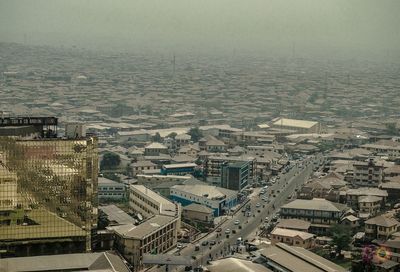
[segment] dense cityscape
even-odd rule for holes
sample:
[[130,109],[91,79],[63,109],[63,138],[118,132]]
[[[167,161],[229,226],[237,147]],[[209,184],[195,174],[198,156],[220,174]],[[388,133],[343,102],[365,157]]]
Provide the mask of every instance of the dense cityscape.
[[234,46],[222,51],[205,49],[169,50],[122,50],[47,42],[33,43],[24,33],[22,42],[0,37],[0,272],[57,271],[136,272],[140,271],[245,272],[364,272],[400,272],[400,65],[397,51],[388,46],[381,50],[384,58],[352,54],[350,49],[345,53],[321,54],[327,47],[311,55],[302,49],[301,43],[289,42],[288,51],[254,51]]

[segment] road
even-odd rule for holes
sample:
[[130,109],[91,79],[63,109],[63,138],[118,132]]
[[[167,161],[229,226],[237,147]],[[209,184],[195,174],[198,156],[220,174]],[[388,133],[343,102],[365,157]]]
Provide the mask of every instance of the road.
[[[267,216],[271,219],[278,209],[288,201],[288,197],[294,193],[296,188],[298,188],[307,181],[310,176],[313,172],[314,162],[319,163],[323,156],[319,156],[309,157],[297,164],[286,173],[282,173],[274,184],[268,188],[266,193],[262,195],[257,195],[252,197],[247,205],[251,205],[251,216],[249,217],[242,211],[245,207],[237,210],[234,215],[219,227],[223,230],[219,233],[215,230],[194,243],[189,245],[181,250],[180,253],[183,256],[191,256],[192,260],[192,266],[197,267],[201,265],[206,265],[207,260],[211,258],[216,258],[230,254],[230,247],[235,246],[238,238],[240,237],[244,240],[248,238],[252,233],[261,231],[258,228]],[[170,266],[168,271],[184,271],[184,266]],[[208,245],[206,246],[201,245],[203,241],[214,241],[217,243],[212,246]],[[149,271],[165,271],[165,267],[154,267]],[[262,196],[267,196],[269,203],[262,200]],[[195,251],[195,244],[200,245],[200,250]],[[227,229],[231,231],[229,235],[224,234]],[[239,220],[239,224],[235,225],[235,220]],[[232,230],[236,230],[236,234],[232,234]],[[255,206],[259,203],[260,207]]]

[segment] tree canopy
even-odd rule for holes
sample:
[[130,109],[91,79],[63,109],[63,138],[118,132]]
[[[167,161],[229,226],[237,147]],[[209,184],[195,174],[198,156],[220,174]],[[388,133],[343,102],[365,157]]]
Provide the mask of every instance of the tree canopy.
[[199,127],[191,128],[187,134],[191,136],[191,140],[195,142],[196,142],[202,138],[203,136],[199,128],[197,128]]
[[111,169],[116,167],[120,164],[121,160],[119,155],[111,152],[108,152],[103,155],[103,158],[100,164],[100,169]]
[[352,237],[351,236],[351,229],[348,225],[337,224],[332,226],[330,230],[332,239],[332,244],[336,246],[336,253],[340,255],[342,250],[348,248],[351,242]]

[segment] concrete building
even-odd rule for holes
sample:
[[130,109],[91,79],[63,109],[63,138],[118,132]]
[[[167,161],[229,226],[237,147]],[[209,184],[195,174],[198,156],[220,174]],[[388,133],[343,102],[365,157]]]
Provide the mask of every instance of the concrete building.
[[116,234],[115,245],[116,248],[133,267],[133,271],[139,271],[144,268],[142,261],[143,254],[161,254],[166,252],[176,246],[177,240],[177,233],[179,229],[179,222],[180,218],[162,215],[155,215],[139,225],[136,226],[132,224],[110,227],[107,228]]
[[237,192],[228,189],[202,184],[190,184],[186,185],[176,185],[171,188],[170,197],[172,200],[178,202],[182,204],[182,206],[187,206],[193,203],[204,205],[214,210],[214,216],[219,216],[223,214],[231,208],[237,204]]
[[152,172],[159,172],[157,165],[147,160],[139,160],[131,165],[132,173],[133,176],[135,177],[140,174],[144,174]]
[[99,177],[98,180],[98,194],[99,200],[107,199],[120,200],[124,199],[126,196],[126,188],[125,184],[114,181],[103,177]]
[[214,219],[214,210],[208,207],[196,203],[192,203],[182,208],[183,209],[182,216],[185,220],[195,221],[196,222],[209,223],[213,223]]
[[167,199],[142,185],[131,185],[129,188],[129,206],[132,212],[139,214],[144,218],[148,218],[157,215],[164,215],[169,216],[176,217],[180,218],[181,214],[181,208],[179,204],[176,204]]
[[177,175],[145,175],[139,174],[141,175],[137,175],[137,182],[139,185],[143,185],[148,188],[159,193],[163,196],[167,198],[169,198],[170,192],[170,188],[175,185],[179,185],[194,179],[194,177],[190,175],[179,176]]
[[365,233],[367,238],[371,240],[376,239],[383,241],[389,239],[390,237],[393,233],[397,232],[399,224],[397,220],[390,218],[382,216],[377,216],[375,217],[370,219],[366,221],[365,222]]
[[279,119],[273,122],[271,127],[278,129],[291,130],[295,131],[298,133],[320,133],[321,129],[320,123],[318,122],[302,120],[289,119],[285,118],[279,118]]
[[368,162],[354,162],[353,167],[353,178],[352,182],[353,186],[366,187],[378,187],[383,181],[383,169],[384,169],[383,165],[379,165],[375,163],[371,158]]
[[164,145],[160,143],[151,143],[145,147],[145,156],[158,156],[161,154],[167,154],[168,152],[168,148]]
[[103,252],[99,253],[88,253],[68,254],[44,256],[26,257],[12,258],[0,259],[0,271],[25,272],[29,271],[46,272],[51,271],[55,272],[70,271],[93,271],[112,272],[116,271],[121,272],[129,272],[129,269],[122,258],[113,252]]
[[[0,118],[0,124],[3,135],[9,132],[15,133],[14,137],[0,136],[0,156],[1,160],[0,173],[0,205],[1,209],[0,222],[0,245],[2,257],[43,255],[48,254],[75,253],[90,251],[92,244],[91,232],[97,225],[97,213],[98,199],[97,195],[98,163],[97,137],[75,134],[73,139],[57,137],[57,118],[47,117],[30,117],[28,118]],[[18,128],[32,128],[28,134]]]
[[270,234],[272,244],[283,243],[294,246],[305,248],[309,248],[313,247],[314,243],[314,235],[309,233],[295,230],[287,229],[276,227]]
[[226,188],[232,190],[241,191],[249,185],[250,175],[249,169],[251,164],[248,162],[237,162],[235,163],[227,163],[222,165],[221,172],[221,187]]
[[255,179],[256,175],[256,158],[253,156],[249,156],[245,155],[243,156],[234,156],[230,157],[224,156],[209,156],[207,160],[205,161],[204,166],[204,170],[206,174],[207,178],[211,179],[215,178],[219,181],[220,181],[222,165],[225,163],[246,162],[249,162],[249,183],[251,183],[251,181]]
[[360,214],[364,214],[369,217],[373,217],[373,216],[377,215],[381,208],[382,201],[382,197],[372,196],[365,196],[359,198],[359,205],[358,203],[359,208],[359,212]]
[[318,234],[326,234],[330,227],[335,224],[339,223],[346,210],[348,210],[348,207],[342,204],[331,202],[324,199],[315,198],[311,200],[298,199],[286,204],[281,207],[281,217],[284,219],[299,219],[311,222],[310,232]]
[[353,189],[348,189],[347,191],[343,191],[341,197],[344,198],[344,202],[350,207],[356,210],[359,209],[359,205],[360,199],[366,196],[373,196],[381,198],[381,207],[382,209],[385,205],[388,195],[387,191],[376,188],[362,187],[361,188]]
[[261,255],[263,262],[265,266],[273,271],[296,272],[311,272],[309,271],[318,272],[346,272],[346,269],[302,247],[290,246],[283,243],[278,243],[272,246],[269,246],[259,251]]
[[178,163],[176,164],[169,164],[163,165],[160,171],[161,174],[164,175],[183,175],[194,174],[197,167],[198,166],[194,163]]

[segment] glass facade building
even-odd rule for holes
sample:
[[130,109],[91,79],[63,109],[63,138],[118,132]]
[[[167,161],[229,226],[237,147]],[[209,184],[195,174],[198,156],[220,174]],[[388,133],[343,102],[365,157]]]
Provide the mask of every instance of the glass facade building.
[[54,138],[29,138],[0,136],[0,256],[24,256],[81,252],[91,251],[91,243],[92,231],[97,227],[97,193],[98,161],[97,138],[86,136],[74,139]]

